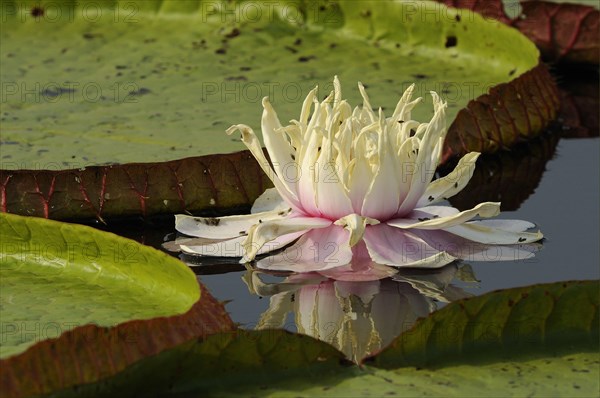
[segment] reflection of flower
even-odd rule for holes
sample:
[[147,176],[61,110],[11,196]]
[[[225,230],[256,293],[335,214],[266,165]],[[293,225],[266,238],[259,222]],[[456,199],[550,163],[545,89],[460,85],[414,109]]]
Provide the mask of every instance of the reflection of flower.
[[[305,272],[346,266],[357,253],[367,253],[374,262],[393,266],[422,267],[441,267],[457,258],[503,260],[529,257],[531,252],[518,245],[541,240],[541,233],[524,232],[534,224],[523,221],[494,220],[470,221],[475,217],[491,217],[499,214],[499,203],[485,202],[465,211],[435,204],[459,192],[471,178],[478,152],[465,155],[450,175],[431,182],[440,159],[445,133],[445,103],[433,92],[434,115],[429,123],[420,123],[411,119],[411,111],[422,99],[411,101],[412,85],[403,95],[390,118],[385,118],[382,111],[374,112],[362,85],[363,106],[353,109],[341,97],[340,83],[335,77],[334,90],[323,102],[317,102],[317,88],[311,91],[304,102],[299,119],[283,127],[267,98],[263,100],[262,132],[271,163],[266,158],[254,132],[246,125],[232,126],[227,132],[241,131],[242,139],[276,187],[266,191],[254,204],[252,214],[217,218],[204,218],[178,215],[175,226],[179,232],[198,238],[178,242],[183,251],[203,255],[243,257],[242,262],[253,261],[257,255],[281,248],[296,240],[295,244],[272,257],[256,262],[259,268]],[[496,245],[509,245],[498,251]]]
[[401,271],[392,278],[351,281],[329,279],[315,273],[295,274],[285,279],[282,283],[269,285],[262,282],[256,271],[249,271],[244,278],[252,293],[271,296],[269,307],[261,317],[256,329],[284,328],[288,313],[293,312],[298,331],[329,343],[345,353],[347,357],[357,362],[366,356],[386,346],[398,335],[412,326],[418,318],[426,316],[436,308],[435,301],[448,301],[468,296],[465,292],[449,284],[458,268],[454,263],[440,269],[419,274],[405,274]]

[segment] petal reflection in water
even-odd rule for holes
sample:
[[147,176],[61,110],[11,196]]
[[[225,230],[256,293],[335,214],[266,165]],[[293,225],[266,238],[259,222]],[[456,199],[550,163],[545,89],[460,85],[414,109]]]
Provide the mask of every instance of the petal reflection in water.
[[[356,362],[388,345],[395,337],[413,326],[417,319],[426,316],[437,308],[437,302],[447,302],[472,295],[450,283],[458,277],[469,283],[475,280],[469,265],[454,263],[435,270],[402,269],[392,276],[380,273],[382,269],[374,267],[374,276],[364,271],[362,280],[356,277],[359,273],[340,273],[341,279],[336,279],[331,275],[312,273],[292,274],[279,283],[265,283],[261,278],[262,271],[252,269],[247,271],[243,278],[251,293],[263,296],[270,296],[270,307],[262,314],[256,329],[284,328],[288,314],[292,313],[298,331],[331,344],[340,350],[350,359]],[[343,277],[350,274],[355,276],[349,280]]]

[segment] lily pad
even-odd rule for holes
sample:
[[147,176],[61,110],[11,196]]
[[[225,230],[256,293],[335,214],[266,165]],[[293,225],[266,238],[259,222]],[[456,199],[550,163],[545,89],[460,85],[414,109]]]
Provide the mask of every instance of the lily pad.
[[248,150],[226,155],[208,155],[167,162],[102,166],[92,166],[84,169],[66,170],[0,170],[0,211],[56,219],[96,219],[102,222],[109,219],[138,215],[146,217],[151,215],[203,211],[217,214],[242,208],[246,210],[265,189],[273,185]]
[[[462,109],[495,87],[527,76],[516,88],[497,91],[481,106],[472,105],[468,112],[486,123],[459,124],[460,129],[475,129],[469,133],[482,139],[475,144],[491,150],[507,146],[527,135],[536,134],[555,114],[553,83],[541,65],[536,47],[519,32],[467,10],[456,10],[431,2],[266,2],[106,1],[85,0],[45,2],[3,1],[1,36],[3,103],[2,169],[52,169],[79,168],[92,164],[163,161],[194,155],[241,150],[241,144],[222,133],[231,124],[242,122],[258,127],[261,97],[269,96],[285,121],[298,116],[298,105],[311,88],[320,83],[322,97],[330,92],[332,76],[338,74],[347,88],[360,81],[368,85],[371,97],[390,110],[407,86],[416,81],[419,96],[436,89],[449,103],[449,122]],[[513,118],[518,129],[504,131],[493,126],[486,107],[505,94],[507,111],[498,111],[500,125]],[[346,89],[346,98],[358,104],[358,89]],[[430,110],[423,106],[413,117],[428,120]],[[452,153],[472,148],[455,145]],[[498,142],[497,133],[509,135]]]
[[[490,390],[517,396],[546,392],[566,396],[588,396],[597,393],[600,368],[598,357],[598,282],[591,281],[558,283],[499,291],[451,304],[418,323],[407,335],[401,335],[395,344],[360,367],[350,365],[337,350],[327,344],[308,337],[277,330],[215,334],[202,339],[191,341],[141,360],[115,376],[98,382],[64,390],[53,390],[61,397],[80,394],[109,395],[117,391],[122,394],[192,394],[206,396],[357,396],[380,396],[401,391],[407,395],[450,395],[454,396],[477,395]],[[466,323],[457,315],[466,314],[472,317],[471,330],[512,331],[519,325],[521,333],[475,334],[486,338],[484,347],[453,332]],[[451,364],[442,356],[433,354],[455,354]],[[469,351],[464,347],[479,348],[479,352]],[[415,367],[414,362],[428,367]],[[419,360],[425,354],[427,361]]]
[[394,368],[401,366],[437,366],[441,364],[486,361],[492,358],[503,358],[509,360],[527,354],[551,354],[565,349],[598,351],[599,341],[599,283],[595,281],[583,282],[569,282],[531,286],[497,291],[472,299],[467,298],[452,304],[416,324],[414,328],[398,337],[392,344],[373,358],[375,367]]
[[0,217],[0,304],[0,314],[2,322],[0,357],[5,358],[21,353],[37,342],[58,337],[63,333],[82,325],[93,323],[100,326],[111,326],[134,319],[147,319],[186,313],[201,296],[195,275],[181,262],[161,252],[126,239],[88,227],[2,213]]

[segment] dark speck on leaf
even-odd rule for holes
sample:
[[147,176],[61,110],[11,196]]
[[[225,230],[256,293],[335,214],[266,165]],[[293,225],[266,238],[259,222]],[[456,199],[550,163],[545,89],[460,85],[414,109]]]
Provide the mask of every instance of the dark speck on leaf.
[[423,74],[413,74],[415,75],[411,75],[416,79],[424,79],[428,77],[427,75]]
[[402,124],[403,122],[404,124],[404,120],[398,120],[398,123]]
[[456,36],[449,36],[446,38],[445,47],[448,48],[455,47],[457,44],[457,40]]
[[244,71],[250,71],[251,69],[251,67],[243,66],[239,68],[241,69],[239,70]]
[[512,76],[515,74],[516,70],[517,69],[511,69],[513,70],[509,71],[509,74],[507,75]]
[[333,49],[337,47],[337,44],[335,43],[331,43],[329,46],[330,49]]
[[207,218],[202,220],[206,225],[214,226],[218,226],[220,222],[220,219],[216,218]]
[[176,147],[175,146],[171,146],[170,149],[171,150],[176,150]]
[[151,93],[151,90],[147,88],[143,87],[142,87],[137,90],[132,90],[134,91],[129,92],[130,95],[137,96],[145,95]]
[[75,89],[70,88],[56,87],[54,88],[46,88],[40,92],[43,96],[51,98],[57,97],[63,94],[71,93],[75,93]]
[[89,40],[103,36],[101,34],[97,34],[91,33],[87,32],[89,33],[84,33],[82,36],[84,39]]
[[523,242],[527,240],[524,238],[520,238],[519,237],[518,242]]
[[298,61],[301,62],[308,62],[308,61],[316,58],[316,56],[312,55],[310,56],[302,56],[298,58]]
[[367,18],[371,16],[371,11],[369,10],[364,10],[361,12],[361,16]]
[[240,35],[240,30],[238,28],[234,28],[231,32],[225,35],[226,38],[234,38]]
[[418,220],[422,222],[424,221],[428,221],[431,219],[427,217],[422,217],[424,218],[418,218]]
[[31,9],[31,15],[34,17],[40,17],[44,15],[44,9],[40,7],[36,6]]
[[461,16],[458,14],[456,15],[455,16],[455,20],[458,22],[462,21],[461,20]]
[[293,44],[296,46],[298,46],[302,44],[302,40],[301,38],[297,38]]
[[245,76],[241,75],[239,76],[229,76],[224,79],[227,81],[246,81],[248,80]]
[[457,188],[458,186],[458,182],[455,182],[454,184],[454,188]]
[[119,70],[123,70],[129,68],[125,65],[117,65],[116,64],[115,69]]
[[434,197],[433,196],[429,196],[428,199],[430,202],[434,200]]
[[214,53],[219,54],[226,54],[226,49],[224,48],[220,48],[214,51],[216,52]]
[[290,46],[285,46],[284,48],[292,53],[294,53],[294,54],[298,52],[298,50]]

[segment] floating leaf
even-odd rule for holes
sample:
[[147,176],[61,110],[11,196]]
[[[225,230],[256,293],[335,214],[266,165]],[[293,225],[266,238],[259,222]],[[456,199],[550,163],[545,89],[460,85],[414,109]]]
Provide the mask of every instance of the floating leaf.
[[[262,96],[269,96],[284,120],[298,117],[298,106],[311,88],[320,83],[320,98],[330,93],[332,76],[337,74],[349,86],[360,80],[369,86],[369,94],[388,109],[393,109],[403,90],[416,81],[416,95],[427,95],[430,90],[438,91],[449,101],[449,123],[466,104],[481,126],[481,142],[475,145],[491,151],[538,132],[555,116],[553,81],[539,62],[539,53],[533,44],[518,32],[469,11],[451,9],[429,2],[273,2],[106,1],[85,0],[44,3],[11,1],[3,3],[0,54],[3,60],[2,169],[76,169],[105,163],[154,162],[241,149],[241,144],[222,133],[230,124],[245,122],[258,127]],[[497,112],[498,123],[509,123],[509,116],[515,119],[519,131],[507,130],[508,137],[499,146],[488,113],[488,101],[502,100],[508,109]],[[471,136],[480,136],[479,128],[462,120],[457,129],[469,128]],[[429,119],[430,109],[423,107],[414,111],[415,120]],[[361,103],[357,88],[345,93],[351,103]],[[507,87],[493,91],[492,96],[477,98],[499,84]],[[92,196],[82,206],[96,205],[103,200]],[[144,175],[131,175],[134,182],[143,181]],[[472,148],[453,146],[454,153]],[[209,203],[209,195],[196,200]],[[142,194],[144,187],[132,188]],[[119,188],[130,190],[130,183]],[[29,192],[36,186],[26,185]]]
[[47,170],[0,170],[0,203],[2,211],[26,215],[58,219],[86,219],[95,218],[99,220],[137,215],[145,216],[159,214],[206,211],[220,212],[250,205],[267,188],[273,185],[248,151],[226,155],[210,155],[167,162],[90,167],[83,169],[53,171]]
[[228,397],[246,397],[253,394],[263,397],[291,398],[306,397],[380,397],[395,396],[406,397],[423,396],[446,397],[473,397],[486,395],[523,397],[529,396],[574,397],[587,397],[594,396],[600,387],[600,366],[597,352],[550,356],[540,359],[533,359],[477,365],[459,365],[436,369],[406,368],[388,370],[365,367],[364,371],[351,377],[323,380],[321,384],[314,383],[310,386],[281,383],[268,385],[261,389],[240,389],[225,392]]
[[61,332],[83,324],[94,323],[105,326],[109,326],[132,319],[144,319],[186,312],[199,297],[199,290],[193,273],[180,262],[160,252],[114,235],[100,232],[92,228],[2,213],[0,217],[1,255],[1,266],[3,339],[0,349],[0,356],[5,357],[19,353],[36,342],[49,337],[57,337]]
[[438,366],[445,363],[461,363],[496,359],[509,360],[524,355],[549,355],[566,350],[597,351],[599,340],[599,281],[546,284],[497,291],[475,298],[455,302],[417,323],[412,330],[402,334],[387,348],[371,359],[374,366],[384,368],[395,368],[401,366]]
[[0,287],[0,315],[2,319],[0,375],[0,388],[3,396],[28,396],[97,380],[112,375],[138,360],[193,338],[220,331],[234,330],[234,326],[221,305],[203,288],[199,289],[195,276],[183,263],[163,253],[123,238],[87,227],[34,218],[0,214]]
[[[552,391],[571,396],[589,396],[597,392],[600,368],[598,357],[598,282],[565,282],[494,292],[450,305],[419,322],[412,331],[400,336],[395,344],[361,367],[350,366],[341,353],[325,343],[307,337],[278,330],[217,334],[189,342],[139,361],[115,376],[98,382],[56,392],[58,396],[109,395],[119,392],[120,396],[179,394],[210,396],[381,396],[392,392],[410,395],[477,395],[488,389],[519,396]],[[435,370],[401,366],[413,363],[435,365]],[[466,340],[458,333],[464,324],[469,327]],[[453,355],[452,360],[456,365],[442,367],[449,361],[440,354]],[[500,350],[501,362],[488,363],[488,359],[496,358]],[[468,340],[468,336],[477,336],[475,340]]]
[[491,88],[488,93],[469,103],[466,108],[461,110],[450,127],[445,142],[444,159],[474,151],[492,153],[502,149],[507,149],[520,142],[526,141],[536,136],[547,126],[548,122],[556,117],[559,104],[558,92],[545,65],[541,64],[508,84],[502,84]]
[[[577,64],[598,65],[600,54],[600,40],[598,35],[600,16],[598,5],[594,6],[589,2],[581,1],[577,4],[565,4],[569,3],[578,3],[578,1],[520,1],[520,9],[517,15],[508,16],[504,10],[503,0],[474,1],[470,0],[435,0],[448,6],[473,10],[488,18],[493,18],[517,28],[537,45],[545,61]],[[510,3],[511,7],[517,6],[518,2]]]
[[521,5],[523,18],[518,18],[513,21],[513,25],[533,41],[539,48],[544,58],[548,61],[581,64],[598,65],[600,57],[600,40],[598,34],[600,27],[600,11],[596,8],[588,5],[578,4],[559,4],[543,1],[523,1]]

